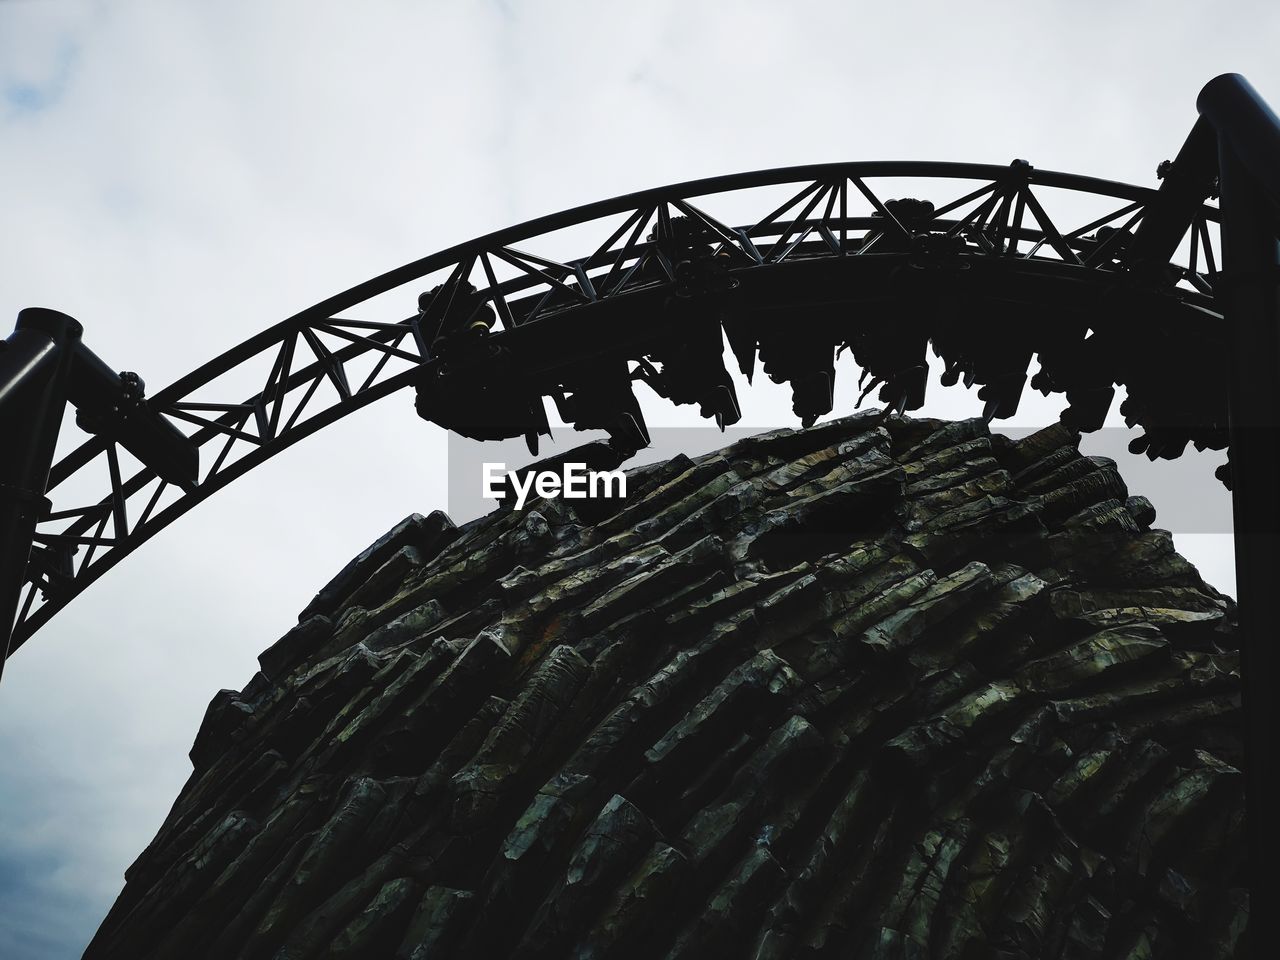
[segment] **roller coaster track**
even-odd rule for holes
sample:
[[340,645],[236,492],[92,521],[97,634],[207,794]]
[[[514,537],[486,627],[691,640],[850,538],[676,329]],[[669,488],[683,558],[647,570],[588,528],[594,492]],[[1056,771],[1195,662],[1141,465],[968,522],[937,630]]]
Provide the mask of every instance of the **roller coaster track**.
[[[198,479],[184,488],[136,462],[110,437],[93,436],[53,466],[47,491],[55,506],[39,523],[13,639],[14,650],[106,571],[184,513],[252,468],[331,422],[416,382],[439,361],[419,310],[400,320],[366,319],[360,309],[415,302],[419,288],[475,286],[473,313],[486,305],[497,316],[491,342],[515,351],[544,390],[554,389],[566,342],[598,355],[621,343],[621,355],[639,350],[627,337],[636,309],[660,310],[678,279],[659,239],[675,217],[697,227],[736,281],[761,292],[780,282],[803,307],[802,289],[837,284],[846,305],[898,297],[904,269],[988,277],[1002,295],[1046,310],[1074,296],[1087,313],[1124,286],[1126,310],[1148,309],[1214,336],[1222,314],[1213,293],[1218,279],[1218,209],[1198,202],[1182,239],[1182,263],[1161,257],[1158,272],[1138,270],[1135,242],[1158,190],[1037,169],[1018,160],[1008,167],[956,163],[864,162],[805,166],[740,174],[662,187],[567,210],[459,244],[359,284],[253,336],[148,398],[148,407],[179,425],[202,454]],[[904,193],[946,199],[907,220],[891,198]],[[730,227],[727,211],[760,210],[747,225]],[[583,255],[567,259],[555,252],[571,238]],[[1082,219],[1075,209],[1102,205],[1102,213]],[[557,344],[553,352],[528,346],[539,342]],[[992,301],[984,287],[978,308]]]

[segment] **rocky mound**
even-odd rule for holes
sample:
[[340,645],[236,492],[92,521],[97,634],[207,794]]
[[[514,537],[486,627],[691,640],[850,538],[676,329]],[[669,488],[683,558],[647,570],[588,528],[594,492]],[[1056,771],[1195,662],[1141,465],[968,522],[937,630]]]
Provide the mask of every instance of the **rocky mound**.
[[456,527],[442,514],[407,519],[348,565],[262,658],[247,688],[215,696],[191,752],[194,772],[85,955],[92,958],[492,958],[577,957],[930,958],[1233,957],[1244,923],[1241,749],[1234,607],[1177,554],[1146,499],[1129,496],[1113,462],[1079,455],[1076,435],[1057,425],[1017,442],[989,434],[985,425],[862,416],[750,438],[716,454],[633,470],[626,501],[542,500]]

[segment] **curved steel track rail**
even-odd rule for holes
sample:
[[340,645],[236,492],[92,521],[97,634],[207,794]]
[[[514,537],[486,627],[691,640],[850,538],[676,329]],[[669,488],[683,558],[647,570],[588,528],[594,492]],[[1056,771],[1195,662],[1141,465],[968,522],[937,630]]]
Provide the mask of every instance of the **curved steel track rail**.
[[[188,490],[171,485],[143,466],[135,470],[116,442],[94,436],[53,466],[48,486],[55,507],[39,524],[12,645],[15,649],[92,582],[182,514],[269,457],[347,414],[412,383],[433,360],[417,314],[396,322],[356,318],[346,312],[398,291],[410,284],[468,281],[492,308],[504,333],[591,306],[592,335],[613,336],[599,309],[655,287],[652,267],[660,267],[658,286],[673,279],[672,267],[646,233],[681,215],[699,224],[741,276],[804,261],[845,260],[866,270],[901,262],[901,253],[879,253],[897,238],[925,233],[963,239],[965,259],[999,262],[1001,268],[1038,281],[1046,277],[1085,285],[1111,282],[1127,270],[1125,242],[1141,224],[1158,190],[1029,167],[917,162],[864,162],[802,166],[693,181],[589,204],[489,234],[399,267],[336,295],[254,336],[155,394],[148,406],[179,424],[202,452],[199,478]],[[1216,317],[1218,209],[1197,201],[1183,243],[1185,264],[1164,263],[1161,302]],[[885,203],[902,193],[945,199],[925,221],[903,226]],[[550,251],[569,231],[587,252],[568,261]],[[1083,217],[1075,209],[1084,195],[1106,204],[1100,215]],[[761,214],[746,226],[728,227],[740,211]]]

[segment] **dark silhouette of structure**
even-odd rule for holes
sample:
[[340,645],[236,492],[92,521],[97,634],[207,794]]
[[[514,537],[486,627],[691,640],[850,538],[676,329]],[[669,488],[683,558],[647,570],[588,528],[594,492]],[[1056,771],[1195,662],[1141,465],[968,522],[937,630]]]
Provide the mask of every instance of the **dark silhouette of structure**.
[[[0,567],[5,629],[14,649],[96,578],[177,516],[272,454],[356,408],[413,384],[422,416],[470,436],[525,436],[532,450],[548,431],[544,396],[578,429],[605,429],[619,459],[648,441],[634,380],[723,424],[737,418],[737,402],[721,356],[720,331],[748,377],[759,359],[767,376],[792,385],[795,412],[806,425],[830,411],[836,351],[849,348],[889,412],[917,409],[923,401],[930,341],[947,365],[944,379],[978,386],[991,418],[1013,413],[1034,357],[1040,360],[1032,386],[1066,393],[1065,424],[1080,431],[1101,427],[1118,384],[1127,387],[1126,419],[1146,431],[1133,445],[1153,457],[1177,457],[1187,445],[1230,450],[1230,468],[1219,475],[1233,487],[1239,591],[1247,650],[1245,676],[1251,810],[1271,808],[1275,711],[1264,691],[1276,673],[1269,598],[1280,533],[1280,467],[1277,213],[1280,209],[1280,123],[1243,78],[1227,74],[1206,85],[1198,102],[1201,116],[1156,191],[1035,169],[1021,160],[1005,168],[961,164],[849,163],[745,174],[648,191],[558,214],[465,243],[368,281],[261,333],[146,400],[137,377],[114,375],[77,344],[78,325],[49,311],[26,313],[0,357],[0,447],[7,452],[0,490],[5,555]],[[784,183],[798,186],[794,196],[747,227],[728,227],[697,197]],[[611,231],[594,252],[566,262],[517,248],[552,230],[600,221]],[[435,281],[413,316],[392,324],[339,316],[369,299],[425,277]],[[883,197],[872,188],[877,177],[977,180],[979,187],[946,201]],[[1069,226],[1049,215],[1043,194],[1054,187],[1113,198],[1119,206],[1091,223]],[[50,464],[62,404],[91,382],[99,384],[80,409],[95,436],[58,463]],[[44,505],[73,474],[106,466],[107,493],[89,506]],[[246,400],[218,394],[218,377],[261,362],[263,389]],[[1249,823],[1259,865],[1278,851],[1274,819],[1254,816]],[[122,448],[144,464],[129,476],[121,467]],[[1173,262],[1186,241],[1187,263]],[[194,425],[185,436],[170,421]]]
[[[545,397],[578,429],[604,429],[623,458],[648,440],[634,382],[728,425],[737,419],[737,401],[722,358],[722,332],[741,371],[792,384],[795,412],[805,424],[830,411],[836,351],[849,348],[890,410],[916,409],[924,398],[926,353],[930,340],[948,365],[943,381],[977,385],[992,417],[1013,414],[1032,356],[1040,357],[1034,387],[1066,393],[1069,422],[1085,430],[1100,426],[1118,382],[1130,391],[1126,416],[1145,427],[1148,454],[1174,457],[1188,441],[1217,449],[1227,447],[1226,340],[1213,284],[1219,280],[1215,207],[1186,198],[1214,186],[1179,159],[1159,191],[1034,169],[1020,160],[1007,168],[961,164],[863,163],[768,171],[664,188],[565,212],[464,244],[369,281],[267,330],[140,403],[150,416],[183,425],[202,456],[193,483],[147,466],[131,474],[100,470],[120,444],[110,432],[97,435],[49,469],[48,495],[71,478],[105,473],[106,494],[88,506],[59,505],[37,525],[36,544],[58,543],[71,558],[56,564],[38,550],[27,568],[13,642],[15,649],[86,586],[169,522],[261,461],[332,421],[393,391],[415,385],[421,415],[472,438],[526,436],[532,449],[548,431]],[[795,183],[796,194],[749,226],[731,229],[685,198]],[[594,253],[564,264],[515,247],[576,222],[611,230]],[[396,324],[340,316],[373,297],[441,273],[441,281],[419,297],[417,313]],[[954,180],[983,183],[946,204],[880,198],[871,188],[879,177],[929,178],[941,193]],[[1117,202],[1110,215],[1071,227],[1050,217],[1040,195],[1057,190],[1088,192]],[[220,378],[232,373],[262,372],[264,388],[248,400],[218,392]],[[1170,263],[1183,219],[1191,226],[1189,264]],[[1155,237],[1143,228],[1174,206],[1182,218]],[[850,212],[860,198],[869,213]]]

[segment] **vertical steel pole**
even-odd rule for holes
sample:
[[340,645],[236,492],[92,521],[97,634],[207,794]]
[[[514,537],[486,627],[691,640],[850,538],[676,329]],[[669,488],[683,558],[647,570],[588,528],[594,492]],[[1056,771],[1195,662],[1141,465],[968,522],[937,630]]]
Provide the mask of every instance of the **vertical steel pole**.
[[1220,141],[1220,185],[1226,317],[1232,335],[1230,405],[1230,440],[1238,600],[1243,639],[1241,651],[1246,758],[1247,827],[1250,886],[1250,955],[1259,956],[1276,922],[1266,879],[1280,853],[1280,809],[1275,791],[1277,714],[1274,687],[1280,677],[1280,611],[1275,604],[1280,573],[1280,249],[1264,194],[1226,136]]
[[48,506],[44,496],[66,403],[68,373],[82,333],[81,324],[65,314],[42,308],[28,308],[19,313],[14,338],[47,339],[53,343],[48,362],[33,362],[16,371],[0,409],[0,676],[7,658],[14,622],[17,616],[37,521]]
[[1196,100],[1199,112],[1217,131],[1223,267],[1221,300],[1231,337],[1229,412],[1237,586],[1243,641],[1241,651],[1244,720],[1247,852],[1250,893],[1249,953],[1256,957],[1275,950],[1277,923],[1272,873],[1280,851],[1280,793],[1277,789],[1276,726],[1280,717],[1273,688],[1280,679],[1280,611],[1275,604],[1280,575],[1280,239],[1280,120],[1247,80],[1237,74],[1224,74],[1207,83]]

